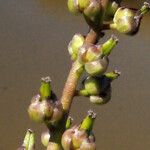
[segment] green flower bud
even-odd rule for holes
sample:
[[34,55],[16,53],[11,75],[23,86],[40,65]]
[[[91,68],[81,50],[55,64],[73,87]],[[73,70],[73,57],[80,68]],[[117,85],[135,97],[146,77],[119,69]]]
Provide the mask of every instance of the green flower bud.
[[109,1],[108,6],[105,12],[105,15],[104,20],[107,21],[111,21],[113,19],[115,12],[116,12],[120,5],[120,3],[115,1]]
[[113,34],[110,39],[102,45],[101,49],[102,55],[101,53],[102,58],[104,56],[109,56],[109,55],[114,47],[117,45],[118,41],[118,40]]
[[68,47],[69,54],[71,55],[72,59],[72,60],[76,60],[78,55],[78,50],[83,44],[85,40],[84,36],[83,36],[80,34],[75,34],[73,37],[73,38],[69,44]]
[[67,5],[68,3],[68,8],[71,13],[75,14],[79,14],[80,12],[78,4],[78,0],[68,0],[68,1]]
[[85,80],[84,85],[85,89],[88,93],[90,95],[98,95],[100,91],[100,85],[98,81],[95,77],[89,77]]
[[86,72],[92,76],[100,76],[104,73],[106,72],[109,62],[108,57],[102,57],[104,58],[100,58],[100,59],[95,61],[89,62],[85,64],[85,68]]
[[47,147],[50,139],[50,135],[49,131],[46,131],[42,133],[41,136],[41,143],[46,147]]
[[48,119],[51,118],[53,112],[53,108],[50,101],[48,100],[42,100],[41,102],[41,98],[40,95],[37,95],[33,97],[30,105],[28,109],[28,113],[31,119],[37,122],[43,122]]
[[45,77],[41,78],[41,82],[40,93],[42,99],[45,99],[50,98],[51,94],[51,83],[50,85],[51,81],[50,77],[47,77],[43,78]]
[[73,121],[73,119],[70,115],[67,119],[66,124],[66,129],[69,129]]
[[81,11],[82,11],[90,5],[90,1],[92,0],[78,0],[78,4]]

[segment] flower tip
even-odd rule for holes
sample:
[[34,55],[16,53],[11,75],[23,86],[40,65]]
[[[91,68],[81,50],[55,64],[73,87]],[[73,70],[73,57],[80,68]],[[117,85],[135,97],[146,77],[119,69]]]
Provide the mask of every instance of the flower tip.
[[150,8],[150,3],[146,2],[145,1],[143,5],[147,7],[149,10]]
[[119,41],[118,37],[112,34],[111,37],[117,44]]
[[121,74],[121,72],[117,70],[114,70],[114,73],[118,75],[118,78]]
[[93,110],[89,110],[88,112],[88,116],[92,118],[93,119],[95,119],[97,114],[96,113],[95,114]]
[[70,116],[68,116],[68,118],[71,122],[72,123],[73,122],[73,118]]
[[49,83],[51,82],[51,78],[48,76],[46,77],[42,77],[41,80],[42,82]]
[[26,130],[30,133],[34,133],[34,131],[30,129],[28,129]]

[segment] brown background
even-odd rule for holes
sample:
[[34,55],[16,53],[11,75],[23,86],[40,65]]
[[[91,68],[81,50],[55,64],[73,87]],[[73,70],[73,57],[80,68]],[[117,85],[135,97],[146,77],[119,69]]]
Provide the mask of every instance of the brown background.
[[[77,17],[70,14],[67,9],[65,0],[49,0],[49,2],[46,0],[0,0],[0,150],[12,150],[17,148],[21,143],[26,130],[28,128],[35,130],[37,137],[37,150],[44,149],[39,143],[40,135],[41,131],[45,129],[44,125],[34,123],[29,119],[26,111],[32,97],[38,90],[40,82],[40,78],[47,75],[51,76],[54,90],[60,95],[70,67],[71,62],[67,50],[67,46],[74,33],[79,32],[85,34],[88,30],[87,26],[81,16]],[[73,117],[76,122],[80,122],[82,118],[86,115],[86,111],[90,108],[94,109],[98,114],[95,124],[94,130],[97,138],[97,150],[150,150],[150,74],[150,16],[146,15],[143,20],[140,32],[134,37],[129,37],[125,35],[118,35],[120,41],[117,47],[110,56],[110,65],[109,70],[114,69],[121,69],[122,75],[118,80],[113,83],[113,90],[111,102],[103,106],[92,106],[87,99],[81,98],[74,101],[71,112]],[[131,5],[138,7],[144,2],[141,0],[133,0]],[[111,34],[109,31],[104,39],[105,41]]]

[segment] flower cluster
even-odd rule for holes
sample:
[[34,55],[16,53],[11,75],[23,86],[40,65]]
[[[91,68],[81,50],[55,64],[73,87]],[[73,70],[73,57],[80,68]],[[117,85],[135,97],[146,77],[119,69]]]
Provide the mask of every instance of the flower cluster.
[[[36,122],[45,123],[48,128],[48,131],[42,133],[41,137],[41,141],[44,146],[47,147],[47,150],[62,150],[62,148],[65,150],[96,150],[95,138],[92,130],[94,122],[96,115],[92,110],[88,111],[88,115],[83,119],[80,125],[75,125],[71,127],[72,122],[72,118],[68,117],[72,102],[73,98],[76,96],[84,96],[89,98],[91,103],[98,104],[104,104],[108,102],[111,98],[112,82],[120,76],[120,72],[116,70],[111,72],[107,72],[109,64],[109,56],[113,49],[117,45],[118,41],[117,37],[113,35],[105,42],[101,44],[98,43],[99,38],[105,35],[104,31],[114,29],[120,33],[123,33],[129,35],[135,35],[139,30],[140,25],[142,17],[146,13],[150,10],[150,4],[144,2],[143,6],[139,9],[128,8],[121,6],[121,0],[68,0],[68,7],[70,12],[74,14],[82,14],[90,28],[89,33],[85,36],[79,33],[74,35],[68,46],[68,50],[72,60],[73,60],[73,64],[71,69],[67,80],[62,93],[62,97],[58,100],[55,94],[52,90],[51,81],[49,77],[42,78],[41,85],[39,91],[39,93],[32,98],[31,103],[28,108],[28,113],[30,118]],[[34,134],[32,130],[28,130],[24,139],[22,146],[17,150],[35,150],[35,143]],[[80,79],[82,84],[78,86],[78,82]]]

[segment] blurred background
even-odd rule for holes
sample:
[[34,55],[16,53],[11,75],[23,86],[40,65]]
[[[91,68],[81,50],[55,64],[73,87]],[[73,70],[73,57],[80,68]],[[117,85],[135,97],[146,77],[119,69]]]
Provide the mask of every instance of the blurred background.
[[[50,76],[52,80],[53,90],[61,97],[61,92],[69,70],[71,66],[71,61],[67,50],[67,46],[72,37],[76,33],[87,34],[88,28],[84,20],[81,16],[74,16],[67,11],[66,0],[0,0],[0,150],[12,150],[21,145],[27,128],[32,128],[36,133],[37,144],[36,142],[37,150],[42,150],[46,149],[40,144],[40,135],[42,131],[46,129],[44,125],[38,124],[31,121],[28,117],[27,108],[33,95],[37,94],[40,83],[40,78],[44,76]],[[91,108],[98,114],[95,124],[94,129],[97,141],[97,150],[150,150],[150,63],[150,15],[146,15],[142,22],[140,31],[135,37],[131,37],[114,33],[120,38],[119,43],[110,56],[110,63],[109,70],[117,69],[122,72],[121,78],[113,82],[112,100],[108,104],[101,106],[95,106],[89,103],[89,100],[84,98],[79,98],[73,102],[71,114],[75,122],[79,123],[86,114],[87,110]],[[134,0],[130,1],[124,0],[124,5],[139,8],[142,4],[144,0]],[[104,41],[110,37],[111,33],[108,31],[105,37],[100,43]]]

